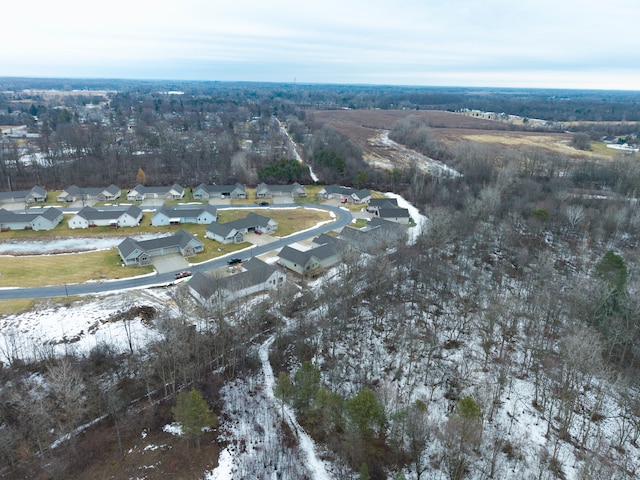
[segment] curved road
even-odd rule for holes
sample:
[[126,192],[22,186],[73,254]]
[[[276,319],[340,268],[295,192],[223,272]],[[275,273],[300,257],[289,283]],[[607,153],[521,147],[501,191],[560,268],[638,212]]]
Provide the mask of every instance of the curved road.
[[[167,284],[174,281],[174,272],[132,277],[126,279],[92,283],[25,288],[8,288],[0,289],[0,300],[23,298],[35,298],[62,297],[72,295],[83,295],[138,288]],[[249,256],[256,256],[274,250],[280,249],[286,245],[310,238],[348,225],[352,219],[350,212],[335,206],[316,204],[280,204],[271,206],[275,208],[303,207],[323,209],[332,212],[336,215],[336,220],[330,223],[276,240],[264,245],[250,247],[242,251],[234,252],[233,255],[245,259]],[[190,271],[207,271],[225,266],[228,255],[190,266]],[[257,207],[253,205],[237,205],[229,208],[263,208],[267,210],[272,207]]]

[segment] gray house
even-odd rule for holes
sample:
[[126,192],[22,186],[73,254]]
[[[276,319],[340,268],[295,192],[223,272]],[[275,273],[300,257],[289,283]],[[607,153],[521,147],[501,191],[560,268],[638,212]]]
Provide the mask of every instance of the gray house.
[[36,186],[29,190],[25,190],[4,192],[0,192],[0,204],[5,203],[23,202],[27,204],[41,203],[47,201],[47,192],[41,187]]
[[385,220],[397,223],[405,224],[405,225],[409,224],[411,218],[408,209],[402,208],[380,208],[377,213],[378,217]]
[[206,205],[201,206],[175,207],[168,206],[164,206],[157,211],[153,216],[151,220],[151,225],[155,226],[174,225],[186,223],[205,224],[210,224],[217,220],[217,210],[214,206]]
[[307,196],[306,190],[303,186],[296,182],[290,185],[268,185],[264,183],[260,183],[256,188],[256,198],[272,198],[276,196],[285,196],[293,198],[303,198]]
[[139,184],[127,194],[127,201],[141,201],[147,199],[153,199],[176,200],[182,199],[184,196],[184,188],[177,184],[170,186],[151,187],[142,185]]
[[245,186],[238,183],[234,185],[208,185],[204,184],[201,184],[193,190],[193,198],[197,200],[208,200],[212,198],[221,198],[242,199],[246,198],[246,190]]
[[98,188],[80,187],[73,185],[63,190],[57,198],[57,201],[62,202],[72,202],[80,200],[104,202],[117,200],[121,195],[121,189],[115,185],[112,184],[105,188]]
[[82,208],[79,212],[69,219],[68,224],[70,229],[95,227],[98,226],[109,226],[114,228],[139,226],[144,214],[141,209],[134,205],[130,205],[117,208],[113,207],[102,209],[97,209],[89,206]]
[[215,222],[211,223],[206,229],[205,236],[221,243],[239,243],[244,241],[244,235],[259,230],[263,233],[268,234],[275,232],[278,224],[273,220],[267,217],[251,212],[244,218],[222,224]]
[[345,203],[351,203],[360,204],[369,202],[371,198],[371,193],[365,189],[358,190],[348,187],[339,186],[335,184],[321,189],[318,193],[318,197],[325,199],[339,198]]
[[33,209],[25,213],[18,213],[4,209],[0,209],[0,229],[4,231],[11,230],[50,230],[56,227],[63,219],[63,212],[57,209],[52,207],[51,208]]
[[118,245],[118,250],[123,263],[128,266],[135,265],[146,265],[151,263],[153,257],[171,254],[178,253],[185,257],[188,257],[204,251],[204,244],[192,234],[182,229],[172,235],[164,237],[141,241],[136,241],[130,237],[126,239]]
[[380,208],[392,209],[393,208],[398,208],[397,199],[393,198],[373,198],[369,200],[366,210],[371,213],[377,214]]
[[340,238],[348,243],[355,249],[360,251],[372,253],[385,248],[389,245],[395,245],[404,241],[406,236],[406,228],[404,225],[386,220],[378,217],[370,219],[365,228],[361,229],[345,226],[340,233]]
[[268,264],[257,258],[252,258],[242,264],[242,271],[228,276],[217,276],[213,274],[204,274],[200,272],[195,273],[187,285],[192,296],[204,305],[209,307],[222,306],[234,300],[253,294],[268,291],[276,290],[286,282],[286,276],[273,265]]
[[278,255],[280,264],[285,267],[301,275],[313,275],[323,268],[327,268],[338,263],[341,257],[341,253],[337,242],[325,240],[328,243],[316,244],[315,242],[323,241],[319,236],[314,241],[314,245],[311,249],[304,251],[299,250],[289,246],[284,246]]

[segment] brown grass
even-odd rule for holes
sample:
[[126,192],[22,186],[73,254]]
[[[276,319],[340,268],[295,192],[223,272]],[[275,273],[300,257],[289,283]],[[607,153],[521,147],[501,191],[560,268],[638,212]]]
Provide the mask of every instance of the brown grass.
[[0,287],[31,287],[49,285],[59,285],[63,283],[83,283],[91,280],[95,281],[125,278],[153,272],[153,266],[123,268],[116,248],[105,251],[76,254],[54,255],[42,255],[11,257],[7,256],[0,257]]

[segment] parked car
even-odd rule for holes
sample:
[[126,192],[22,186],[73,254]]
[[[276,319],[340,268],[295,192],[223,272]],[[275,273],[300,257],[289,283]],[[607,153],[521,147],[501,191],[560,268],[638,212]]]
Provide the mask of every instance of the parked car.
[[270,205],[269,202],[265,201],[262,201],[257,205],[262,206],[268,206]]
[[175,274],[175,278],[178,279],[184,278],[192,276],[192,272],[191,271],[185,270],[186,271],[182,271]]
[[242,261],[240,258],[236,257],[232,257],[226,262],[230,265],[233,265],[241,263]]
[[254,231],[255,234],[260,235],[263,233],[261,230],[256,228]]

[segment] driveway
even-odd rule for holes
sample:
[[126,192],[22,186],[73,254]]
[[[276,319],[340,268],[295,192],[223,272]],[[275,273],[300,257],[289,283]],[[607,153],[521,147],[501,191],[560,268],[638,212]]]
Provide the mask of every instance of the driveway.
[[161,274],[189,268],[189,263],[187,261],[182,255],[178,254],[172,254],[152,258],[152,262],[158,273]]

